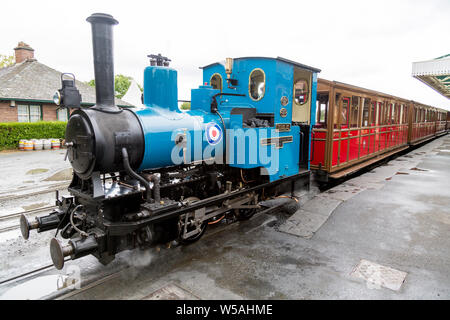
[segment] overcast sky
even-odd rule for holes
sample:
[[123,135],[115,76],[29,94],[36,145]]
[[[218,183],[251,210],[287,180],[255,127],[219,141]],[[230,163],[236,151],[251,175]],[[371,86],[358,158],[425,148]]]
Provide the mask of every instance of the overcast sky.
[[235,0],[217,1],[140,1],[128,0],[112,1],[35,1],[2,1],[0,24],[0,54],[13,54],[13,49],[19,41],[24,41],[35,49],[35,57],[41,62],[60,71],[74,73],[79,80],[86,81],[94,78],[90,26],[85,20],[93,12],[111,13],[120,23],[114,27],[115,73],[132,76],[141,85],[143,70],[149,63],[147,55],[151,53],[161,53],[172,59],[171,66],[178,70],[179,99],[190,99],[190,90],[202,83],[202,73],[198,67],[230,57],[251,56],[283,57],[321,69],[320,77],[331,80],[336,80],[415,100],[450,110],[450,101],[411,76],[412,62],[432,59],[450,53],[450,0],[326,1],[284,1],[280,0],[262,1]]

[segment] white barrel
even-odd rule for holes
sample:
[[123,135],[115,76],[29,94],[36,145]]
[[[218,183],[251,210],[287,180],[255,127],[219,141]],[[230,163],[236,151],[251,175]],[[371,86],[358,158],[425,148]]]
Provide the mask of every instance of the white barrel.
[[19,142],[19,150],[22,150],[23,152],[24,148],[24,142],[27,140],[23,139],[20,139]]
[[34,141],[33,139],[34,149],[35,150],[42,150],[43,148],[43,143],[42,139],[35,139]]
[[27,151],[32,151],[34,147],[33,146],[33,142],[30,140],[25,140],[24,143],[24,150]]
[[49,139],[44,139],[44,143],[43,144],[44,150],[50,150],[51,148],[51,140]]
[[61,143],[59,139],[51,139],[51,148],[54,149],[60,149]]

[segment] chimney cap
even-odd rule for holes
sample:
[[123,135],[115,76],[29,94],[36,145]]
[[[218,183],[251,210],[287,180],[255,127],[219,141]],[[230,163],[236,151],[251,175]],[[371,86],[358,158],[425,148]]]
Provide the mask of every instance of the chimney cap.
[[20,41],[17,46],[14,50],[18,50],[22,49],[32,51],[34,51],[34,49],[32,48],[26,43],[22,41]]
[[91,23],[102,23],[114,25],[118,24],[118,20],[114,19],[112,15],[104,13],[94,13],[85,20]]

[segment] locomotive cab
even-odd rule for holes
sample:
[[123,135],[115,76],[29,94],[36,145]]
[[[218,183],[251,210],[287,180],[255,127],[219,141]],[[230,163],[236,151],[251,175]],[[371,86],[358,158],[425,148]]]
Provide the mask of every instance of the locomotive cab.
[[[315,113],[317,81],[317,74],[321,70],[283,58],[245,57],[232,59],[228,58],[225,62],[215,63],[203,67],[203,82],[208,83],[223,94],[221,101],[221,110],[230,112],[231,127],[243,129],[245,135],[248,128],[254,131],[262,129],[266,131],[261,135],[257,134],[260,143],[254,141],[253,145],[259,145],[263,148],[248,149],[248,152],[265,153],[264,147],[268,145],[275,146],[279,154],[279,161],[276,172],[268,170],[261,162],[251,164],[247,153],[245,163],[237,163],[237,159],[227,159],[231,166],[242,168],[248,168],[259,165],[264,173],[269,175],[271,181],[309,169],[310,128],[315,122]],[[227,94],[245,93],[239,97],[227,98]],[[241,150],[235,149],[233,154],[237,155]]]

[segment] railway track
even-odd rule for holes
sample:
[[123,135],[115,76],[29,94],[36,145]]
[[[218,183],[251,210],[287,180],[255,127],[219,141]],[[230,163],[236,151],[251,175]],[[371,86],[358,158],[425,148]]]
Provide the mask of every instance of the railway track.
[[59,190],[68,188],[69,183],[67,182],[63,182],[65,183],[59,183],[45,186],[43,190],[36,191],[34,192],[21,194],[21,192],[36,189],[36,187],[27,188],[18,190],[13,191],[15,192],[0,193],[0,201],[7,201],[19,199],[42,194],[51,193],[55,192],[55,190]]
[[[83,293],[99,285],[119,277],[122,272],[130,268],[130,266],[126,266],[103,276],[90,279],[83,283],[81,288],[77,289],[69,287],[54,292],[42,298],[45,299],[57,299],[59,300],[68,299],[72,297]],[[0,285],[7,285],[16,282],[26,281],[29,277],[30,280],[45,272],[55,269],[56,270],[53,264],[46,264],[41,267],[10,277],[6,279],[0,280]],[[43,211],[55,208],[55,206],[49,206],[41,208],[15,213],[0,217],[0,222],[15,218],[24,213],[25,214],[30,215],[39,213]],[[204,237],[207,238],[231,228],[237,227],[240,223],[231,223],[220,227],[212,229],[210,232],[206,233]],[[280,204],[273,207],[264,209],[255,214],[254,218],[261,216],[264,214],[273,213],[281,209],[284,204]],[[7,231],[6,229],[18,228],[19,225],[1,229],[0,232]],[[65,262],[72,260],[66,257]]]
[[[73,297],[84,293],[88,291],[93,288],[120,277],[122,273],[133,267],[128,265],[122,268],[107,275],[96,278],[91,279],[86,282],[81,284],[81,288],[77,289],[71,288],[67,288],[51,294],[43,298],[46,300],[54,299],[55,300],[62,300],[69,299]],[[238,227],[240,223],[233,222],[213,229],[206,233],[202,238],[208,238],[224,231],[227,230]],[[258,212],[254,215],[252,219],[259,217],[261,217],[265,214],[271,214],[281,210],[285,203],[281,203],[269,208],[266,208]],[[266,225],[267,223],[273,221],[269,219],[258,226],[251,228],[245,232],[247,233],[253,231],[258,228]],[[245,223],[249,221],[240,221]]]
[[[0,216],[0,224],[3,223],[10,221],[14,219],[19,219],[22,214],[24,214],[28,217],[33,217],[33,216],[43,212],[50,211],[56,208],[56,206],[47,206],[39,208],[38,208],[21,212],[18,212],[6,215]],[[0,233],[5,232],[16,229],[17,229],[21,226],[18,224],[13,224],[15,225],[11,225],[4,227],[0,227]]]
[[13,281],[19,281],[26,278],[28,276],[35,275],[36,273],[45,271],[54,268],[54,265],[52,264],[48,264],[30,271],[11,277],[0,281],[0,285],[3,285]]

